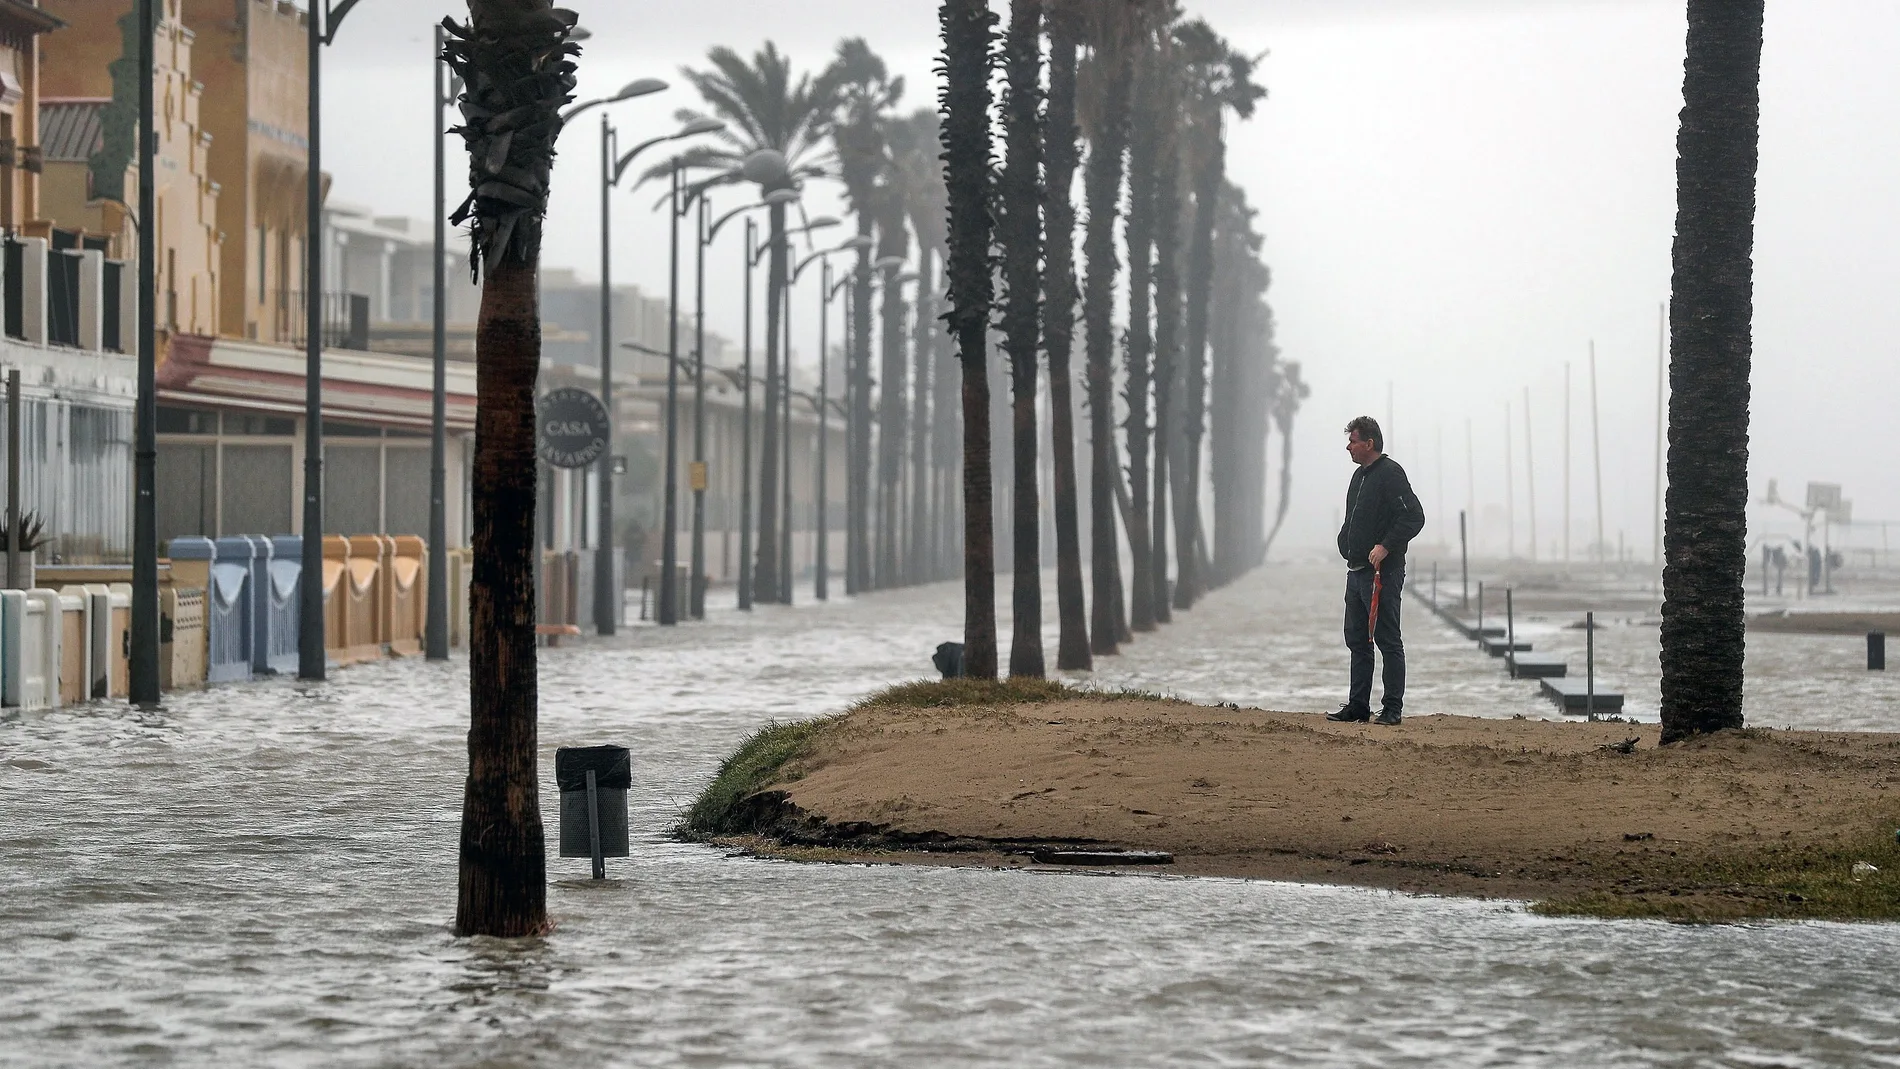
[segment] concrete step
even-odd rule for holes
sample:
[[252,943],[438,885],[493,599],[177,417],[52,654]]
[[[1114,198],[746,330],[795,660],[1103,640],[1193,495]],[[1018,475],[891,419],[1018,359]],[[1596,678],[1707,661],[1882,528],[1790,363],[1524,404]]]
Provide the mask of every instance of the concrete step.
[[1538,679],[1564,677],[1567,675],[1567,663],[1563,657],[1557,655],[1519,653],[1506,657],[1506,669],[1512,678],[1523,679]]
[[1524,640],[1518,640],[1513,644],[1502,635],[1481,637],[1477,639],[1478,646],[1484,652],[1493,657],[1503,657],[1507,652],[1518,653],[1532,651],[1532,644]]
[[1542,695],[1557,704],[1562,712],[1572,715],[1583,715],[1590,711],[1598,713],[1618,713],[1623,708],[1623,694],[1607,688],[1601,680],[1596,681],[1593,711],[1587,701],[1586,679],[1559,677],[1542,679],[1540,683]]

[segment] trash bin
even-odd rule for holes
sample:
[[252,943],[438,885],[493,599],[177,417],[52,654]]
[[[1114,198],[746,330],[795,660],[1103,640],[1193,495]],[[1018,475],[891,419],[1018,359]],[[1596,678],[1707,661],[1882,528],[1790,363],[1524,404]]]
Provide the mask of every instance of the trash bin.
[[629,857],[627,792],[631,785],[630,752],[623,746],[559,748],[556,754],[556,776],[560,797],[560,857],[593,857],[595,878],[604,878],[603,857]]

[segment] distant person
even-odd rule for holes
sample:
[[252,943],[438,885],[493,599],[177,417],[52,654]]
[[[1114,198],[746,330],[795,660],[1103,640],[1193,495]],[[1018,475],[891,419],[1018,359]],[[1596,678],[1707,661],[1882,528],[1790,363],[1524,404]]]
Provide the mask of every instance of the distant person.
[[[1376,420],[1362,415],[1346,425],[1347,451],[1357,467],[1348,486],[1344,522],[1338,534],[1338,550],[1348,565],[1344,626],[1345,640],[1352,656],[1349,699],[1328,720],[1396,725],[1402,721],[1405,669],[1400,617],[1406,547],[1424,526],[1424,513],[1401,465],[1384,454],[1382,432]],[[1374,719],[1370,704],[1375,642],[1383,659],[1383,691],[1381,712]],[[1370,620],[1376,575],[1381,581],[1376,629]]]

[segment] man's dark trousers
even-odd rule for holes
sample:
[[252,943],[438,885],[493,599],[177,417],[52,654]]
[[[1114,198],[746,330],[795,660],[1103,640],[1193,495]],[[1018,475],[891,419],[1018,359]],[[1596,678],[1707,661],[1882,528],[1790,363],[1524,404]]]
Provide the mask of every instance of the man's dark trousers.
[[1382,710],[1402,714],[1406,672],[1400,620],[1404,574],[1403,567],[1384,567],[1376,632],[1368,634],[1374,571],[1370,568],[1349,571],[1345,600],[1344,635],[1351,657],[1350,705],[1356,709],[1370,709],[1375,643],[1383,659],[1383,687]]

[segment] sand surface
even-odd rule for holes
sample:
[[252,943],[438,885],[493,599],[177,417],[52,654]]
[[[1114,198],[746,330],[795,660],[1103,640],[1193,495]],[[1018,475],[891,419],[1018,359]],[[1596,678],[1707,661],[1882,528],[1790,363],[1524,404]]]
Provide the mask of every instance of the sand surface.
[[[1029,864],[1005,848],[1028,841],[1079,840],[1174,852],[1179,872],[1354,883],[1430,892],[1530,897],[1642,883],[1662,861],[1862,840],[1900,815],[1900,734],[1772,732],[1721,735],[1660,750],[1656,725],[1422,715],[1393,728],[1329,723],[1321,716],[1143,700],[1065,700],[1000,707],[873,707],[855,710],[772,786],[812,828],[833,829],[838,844],[863,846],[932,835],[997,842],[994,855],[920,855],[914,860]],[[1604,748],[1635,738],[1631,754]]]

